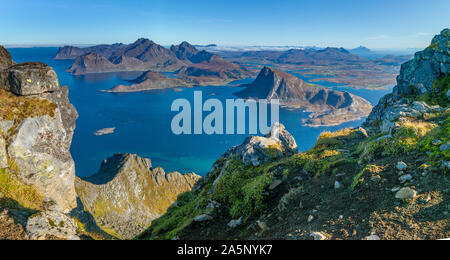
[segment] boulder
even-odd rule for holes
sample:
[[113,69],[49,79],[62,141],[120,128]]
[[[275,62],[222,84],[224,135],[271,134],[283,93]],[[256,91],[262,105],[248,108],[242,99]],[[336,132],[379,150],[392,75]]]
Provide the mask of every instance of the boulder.
[[397,192],[395,198],[401,200],[413,199],[417,196],[417,192],[414,190],[408,187],[404,188],[403,188]]
[[309,235],[315,240],[318,241],[327,240],[327,237],[321,232],[314,232]]
[[75,174],[75,165],[70,153],[70,148],[72,136],[64,127],[59,109],[56,109],[54,118],[47,115],[33,118],[27,118],[18,126],[17,133],[13,138],[8,147],[8,152],[9,156],[20,169],[19,178],[25,183],[29,185],[34,185],[43,196],[50,198],[55,201],[58,206],[60,211],[67,212],[76,207],[76,194],[74,186]]
[[7,89],[17,95],[25,96],[42,94],[43,93],[57,91],[60,87],[57,75],[53,69],[45,64],[36,62],[28,62],[26,63],[18,64],[13,66],[2,72],[3,78],[7,77],[6,81],[6,85]]
[[398,162],[397,164],[397,168],[399,171],[403,171],[404,170],[408,168],[406,167],[408,167],[406,163],[402,162]]
[[197,222],[204,222],[209,221],[213,219],[212,217],[206,214],[201,214],[203,215],[199,215],[195,217],[194,216],[194,221]]
[[298,152],[298,147],[293,137],[285,128],[282,124],[276,122],[272,127],[268,134],[264,137],[253,136],[246,138],[243,144],[234,147],[227,151],[223,157],[228,158],[236,156],[245,164],[248,165],[258,166],[265,163],[269,160],[274,158],[278,158],[295,154]]
[[55,211],[44,211],[31,216],[28,220],[26,227],[26,232],[28,236],[31,240],[46,240],[50,239],[65,240],[80,240],[80,237],[78,237],[77,232],[78,227],[74,220],[67,216],[59,212]]
[[440,151],[445,152],[443,151],[448,151],[450,148],[450,143],[447,143],[440,146]]
[[243,224],[243,219],[242,217],[236,220],[232,220],[228,223],[228,227],[232,228],[232,229],[236,228],[241,225]]

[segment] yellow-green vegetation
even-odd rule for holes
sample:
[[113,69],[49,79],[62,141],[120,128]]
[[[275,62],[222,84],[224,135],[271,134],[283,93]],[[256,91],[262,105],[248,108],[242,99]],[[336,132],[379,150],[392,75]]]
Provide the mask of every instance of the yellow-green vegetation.
[[364,169],[353,178],[353,181],[350,187],[351,190],[354,191],[358,184],[363,183],[364,183],[366,177],[370,177],[365,175],[368,175],[373,176],[373,175],[381,173],[384,169],[384,167],[382,167],[375,165],[367,165]]
[[10,172],[9,169],[0,169],[0,191],[4,197],[15,201],[19,205],[3,205],[13,208],[17,207],[17,206],[33,210],[38,210],[42,208],[43,197],[39,193],[34,187],[30,185],[26,185],[21,182],[16,175]]
[[230,215],[234,218],[238,218],[242,216],[247,217],[264,210],[264,190],[273,182],[273,174],[270,170],[270,167],[250,167],[246,166],[237,159],[233,159],[229,164],[222,177],[214,189],[212,198],[215,200],[230,206]]
[[439,105],[442,107],[448,107],[450,104],[450,102],[447,97],[446,94],[450,89],[450,77],[442,77],[434,82],[433,86],[433,90],[430,92],[418,97],[414,97],[414,99],[416,99],[424,101],[428,103],[428,104]]
[[20,120],[25,118],[36,117],[45,115],[54,116],[54,112],[57,107],[57,105],[49,100],[36,98],[29,98],[17,96],[7,91],[0,89],[0,117],[6,120]]

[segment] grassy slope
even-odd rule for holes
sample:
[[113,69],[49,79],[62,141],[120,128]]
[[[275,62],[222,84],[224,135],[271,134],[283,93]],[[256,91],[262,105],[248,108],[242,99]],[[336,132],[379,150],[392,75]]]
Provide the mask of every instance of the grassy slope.
[[[181,195],[176,206],[171,207],[166,215],[155,221],[149,229],[138,238],[143,239],[171,239],[175,237],[183,239],[309,239],[311,232],[324,232],[329,239],[361,239],[374,233],[384,239],[432,239],[450,237],[449,194],[450,181],[447,170],[440,168],[441,160],[450,160],[449,151],[441,152],[438,146],[432,144],[433,140],[449,141],[450,131],[450,109],[444,112],[428,115],[424,118],[405,121],[392,139],[377,140],[384,133],[374,133],[367,139],[356,130],[348,129],[333,133],[323,133],[313,149],[303,153],[255,167],[244,166],[237,160],[231,160],[221,180],[213,190],[213,182],[219,174],[221,167],[203,180],[203,185],[198,190]],[[396,165],[398,161],[405,161],[409,166],[405,173],[413,176],[413,181],[405,185],[418,190],[418,198],[410,201],[397,201],[392,189],[401,186]],[[431,95],[410,97],[416,100],[425,100],[430,104],[437,104],[448,108],[449,103],[445,96],[450,86],[449,78],[443,78],[435,83],[436,94]],[[213,221],[202,223],[195,223],[192,218],[205,213],[215,217]],[[227,227],[227,222],[242,216],[245,224],[233,230]],[[208,209],[209,201],[218,201],[222,206],[217,209]],[[275,179],[283,181],[281,185],[272,190],[268,188]],[[334,190],[336,180],[340,183],[341,189]],[[221,166],[226,162],[218,161]],[[315,219],[309,222],[312,215]]]

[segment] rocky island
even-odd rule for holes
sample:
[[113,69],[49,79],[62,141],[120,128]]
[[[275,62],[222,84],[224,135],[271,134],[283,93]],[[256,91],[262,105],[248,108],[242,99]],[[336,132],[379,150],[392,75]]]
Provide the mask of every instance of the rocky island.
[[152,71],[147,71],[140,76],[136,79],[131,81],[132,85],[126,86],[128,85],[120,85],[116,86],[109,90],[104,91],[106,92],[115,93],[133,92],[137,92],[150,90],[165,89],[172,88],[189,87],[193,85],[185,81],[177,78],[170,78],[166,76],[161,73]]
[[294,108],[300,108],[309,111],[314,112],[309,119],[305,120],[304,123],[311,126],[338,125],[345,122],[358,120],[369,115],[372,109],[371,104],[362,98],[346,92],[342,92],[305,83],[304,81],[290,74],[267,67],[264,67],[254,82],[250,84],[241,86],[245,89],[235,94],[243,98],[263,99],[270,101],[273,99],[279,99],[282,106]]

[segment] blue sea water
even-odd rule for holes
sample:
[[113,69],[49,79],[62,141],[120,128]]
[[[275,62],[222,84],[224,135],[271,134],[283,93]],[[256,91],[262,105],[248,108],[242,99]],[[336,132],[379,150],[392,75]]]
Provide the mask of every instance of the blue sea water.
[[[76,107],[79,114],[71,150],[76,166],[76,172],[77,176],[85,177],[93,175],[97,172],[102,161],[116,153],[135,153],[142,157],[151,158],[153,166],[162,166],[166,171],[193,172],[203,175],[207,173],[213,164],[226,150],[235,145],[242,143],[247,135],[183,135],[177,136],[171,132],[171,119],[178,113],[170,111],[172,103],[175,99],[184,98],[193,101],[193,91],[203,91],[203,99],[216,98],[222,100],[234,97],[233,93],[240,89],[228,86],[214,87],[199,87],[184,89],[180,92],[172,90],[158,90],[145,92],[117,94],[100,92],[119,84],[128,84],[127,80],[136,78],[140,73],[125,73],[95,74],[83,76],[74,76],[64,71],[71,66],[72,61],[60,61],[52,60],[58,48],[15,48],[9,50],[16,62],[37,61],[46,63],[54,68],[58,75],[61,84],[69,87],[70,102]],[[305,151],[313,146],[321,132],[338,130],[344,128],[357,126],[361,124],[363,120],[343,124],[339,126],[314,128],[302,126],[301,120],[309,115],[304,112],[281,109],[280,114],[281,121],[296,139],[301,151]],[[329,86],[341,90],[345,90],[361,96],[374,104],[384,95],[390,91],[389,89],[378,91],[347,88],[343,86]],[[111,127],[117,127],[115,133],[111,135],[97,136],[93,134],[97,130]]]

